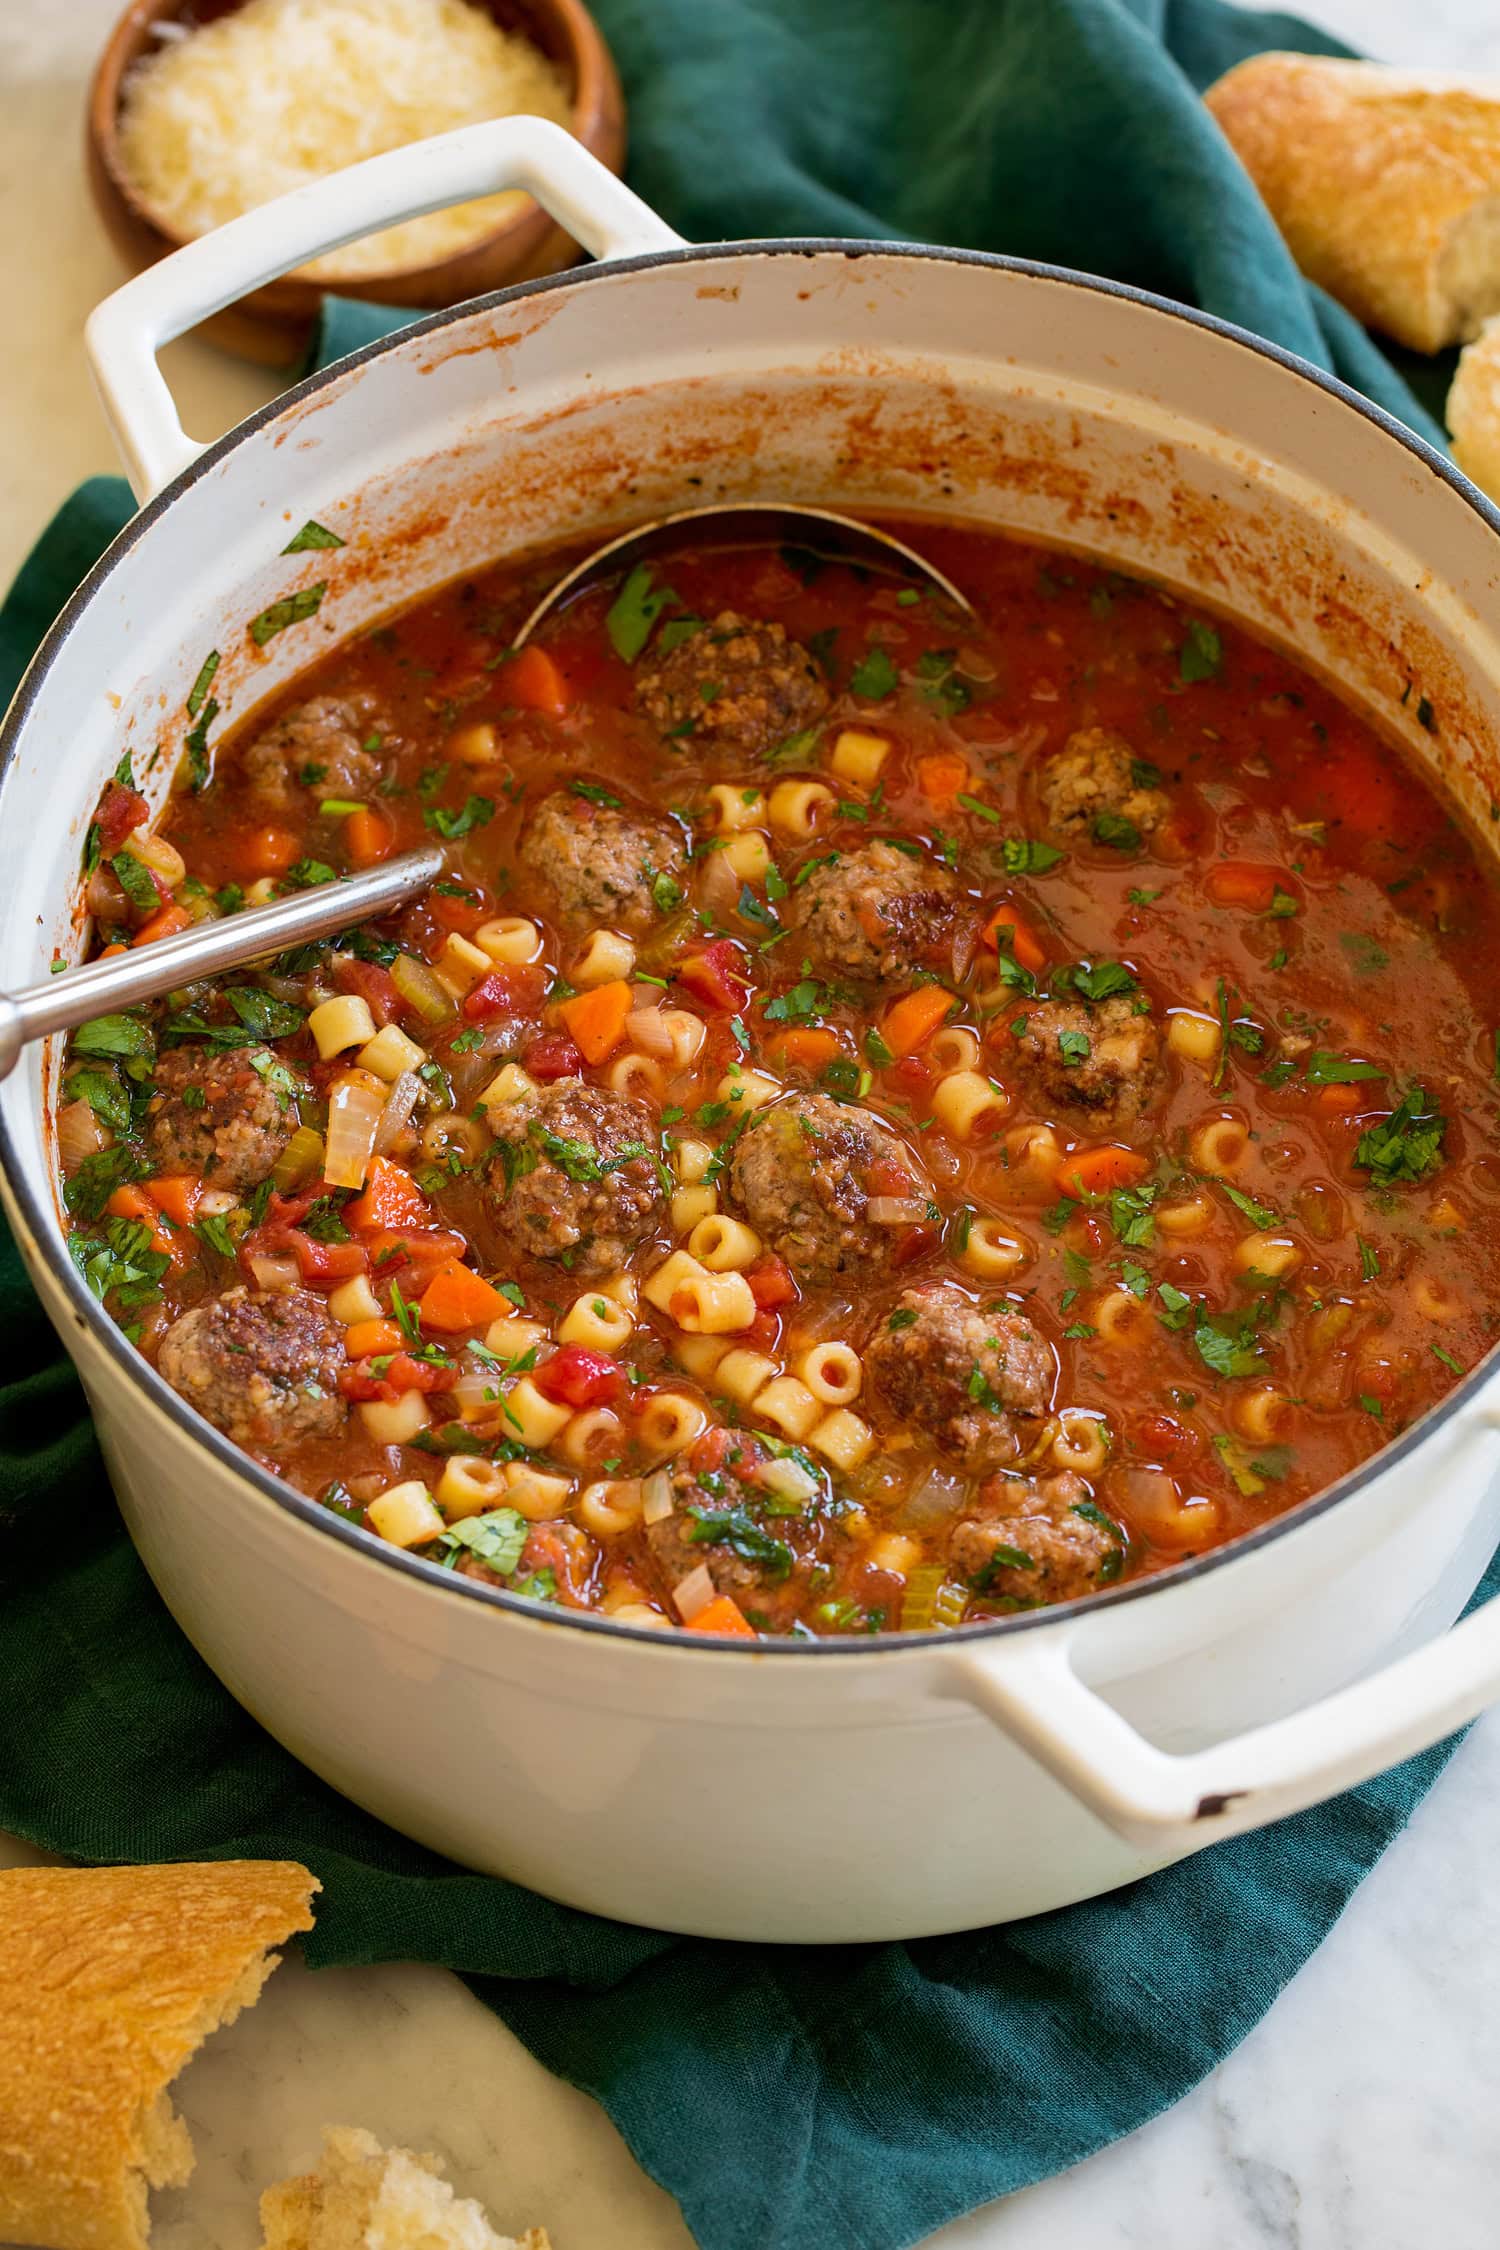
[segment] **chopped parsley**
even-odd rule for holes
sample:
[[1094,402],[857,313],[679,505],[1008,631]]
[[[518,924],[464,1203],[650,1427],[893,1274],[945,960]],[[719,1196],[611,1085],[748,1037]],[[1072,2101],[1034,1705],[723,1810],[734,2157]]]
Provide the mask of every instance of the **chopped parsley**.
[[1006,837],[999,846],[998,850],[1006,872],[1013,875],[1035,875],[1045,873],[1058,864],[1065,856],[1059,849],[1038,840],[1022,837]]
[[342,548],[346,543],[342,537],[310,518],[280,552],[285,556],[311,550],[329,550]]
[[1194,619],[1189,622],[1186,638],[1179,651],[1179,678],[1187,685],[1218,678],[1222,672],[1223,654],[1221,636],[1213,626],[1200,619]]
[[1389,1186],[1402,1181],[1418,1182],[1439,1166],[1448,1120],[1428,1105],[1423,1087],[1413,1084],[1393,1113],[1361,1134],[1354,1153],[1355,1166],[1369,1171],[1378,1185]]
[[880,700],[890,695],[898,685],[899,674],[886,648],[877,644],[867,649],[851,673],[849,687],[852,693],[866,700]]
[[437,805],[428,805],[423,812],[424,824],[446,840],[455,840],[486,824],[494,817],[495,805],[492,799],[484,795],[470,794],[461,810],[455,811]]

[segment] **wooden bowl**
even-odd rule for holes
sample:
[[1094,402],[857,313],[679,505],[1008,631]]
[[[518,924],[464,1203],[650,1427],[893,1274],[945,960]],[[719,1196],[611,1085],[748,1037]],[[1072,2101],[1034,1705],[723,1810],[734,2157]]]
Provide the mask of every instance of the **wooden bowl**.
[[[294,277],[270,284],[205,322],[199,332],[239,355],[276,368],[294,365],[306,354],[324,296],[331,293],[419,310],[436,310],[509,284],[560,270],[578,259],[578,245],[528,197],[509,218],[465,249],[438,261],[342,282],[335,289]],[[133,64],[156,45],[152,27],[163,20],[187,17],[198,25],[230,12],[240,0],[132,0],[101,55],[91,84],[87,124],[87,166],[93,198],[111,238],[132,270],[139,270],[182,246],[187,237],[173,231],[131,186],[119,161],[117,129],[123,81]],[[523,35],[560,66],[571,86],[570,129],[583,146],[618,174],[625,156],[624,100],[610,52],[581,0],[478,0],[503,28]]]

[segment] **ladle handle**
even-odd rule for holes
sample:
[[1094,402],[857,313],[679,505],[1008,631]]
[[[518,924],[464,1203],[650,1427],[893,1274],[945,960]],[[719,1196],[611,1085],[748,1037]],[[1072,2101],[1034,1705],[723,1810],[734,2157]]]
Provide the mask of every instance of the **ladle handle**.
[[524,189],[595,258],[605,259],[682,247],[682,239],[561,127],[536,117],[488,120],[401,147],[329,175],[245,213],[145,270],[101,303],[86,322],[85,341],[94,379],[132,487],[143,504],[191,464],[203,447],[187,435],[155,356],[162,346],[254,290],[352,241],[417,216],[502,190]]
[[175,935],[56,976],[49,981],[0,998],[0,1078],[8,1075],[26,1043],[160,996],[203,977],[245,965],[294,945],[333,935],[407,902],[441,876],[446,861],[439,846],[426,846],[375,867],[221,919],[206,921]]

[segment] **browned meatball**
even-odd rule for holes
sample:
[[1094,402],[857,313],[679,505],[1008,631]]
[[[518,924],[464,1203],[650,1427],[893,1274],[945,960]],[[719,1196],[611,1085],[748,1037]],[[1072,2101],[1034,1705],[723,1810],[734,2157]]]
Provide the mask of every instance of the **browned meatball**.
[[711,1472],[694,1467],[692,1454],[676,1461],[668,1472],[674,1512],[648,1525],[645,1539],[669,1594],[698,1568],[707,1567],[716,1592],[730,1594],[751,1621],[770,1629],[791,1621],[805,1597],[811,1572],[822,1556],[826,1535],[820,1518],[810,1513],[767,1512],[768,1491],[757,1475],[768,1457],[751,1437],[738,1437],[723,1463]]
[[1090,1129],[1110,1133],[1127,1132],[1153,1104],[1160,1087],[1160,1036],[1152,1020],[1127,996],[1114,995],[1091,1007],[1076,999],[1043,1001],[1011,1022],[1018,1057],[1036,1102],[1087,1120]]
[[617,1271],[661,1218],[665,1203],[656,1154],[659,1131],[647,1108],[638,1101],[572,1079],[543,1086],[487,1113],[497,1143],[486,1178],[486,1200],[496,1227],[509,1248],[561,1264],[570,1273],[594,1278]]
[[933,1188],[901,1141],[867,1112],[839,1104],[821,1093],[791,1092],[754,1113],[736,1144],[729,1172],[729,1190],[756,1229],[802,1278],[819,1284],[857,1273],[866,1276],[889,1265],[917,1213],[882,1223],[868,1215],[873,1199],[929,1205]]
[[186,1045],[163,1052],[154,1072],[155,1093],[146,1116],[146,1144],[157,1169],[168,1174],[190,1173],[214,1188],[253,1189],[268,1177],[300,1121],[285,1067],[274,1064],[268,1049],[243,1047],[218,1050]]
[[726,610],[656,661],[642,666],[636,675],[635,698],[638,707],[678,749],[705,747],[759,758],[821,719],[828,706],[830,693],[808,649],[790,639],[780,623],[756,621]]
[[1097,727],[1076,732],[1042,770],[1039,786],[1052,828],[1072,836],[1090,836],[1096,841],[1129,850],[1158,827],[1169,812],[1168,798],[1157,784],[1153,769],[1135,757],[1128,741],[1115,730]]
[[546,795],[531,813],[520,841],[519,857],[549,890],[556,914],[568,926],[605,924],[625,931],[642,932],[680,900],[687,876],[687,860],[682,834],[671,821],[625,805],[607,790],[585,796],[574,786]]
[[346,699],[321,695],[289,709],[246,746],[242,754],[243,773],[266,808],[287,811],[304,805],[307,791],[317,798],[363,798],[378,785],[386,766],[379,753],[382,733],[378,703],[371,695],[362,694]]
[[813,873],[793,888],[785,912],[813,959],[827,976],[870,982],[904,978],[950,955],[959,894],[955,875],[926,857],[882,840],[814,866]]
[[866,1352],[866,1371],[875,1394],[896,1417],[919,1428],[970,1472],[979,1473],[1014,1459],[1025,1427],[1047,1412],[1056,1372],[1052,1348],[1029,1320],[1010,1308],[985,1313],[957,1287],[940,1283],[909,1289],[879,1324]]
[[158,1362],[161,1374],[186,1401],[234,1441],[253,1450],[266,1451],[297,1440],[335,1436],[345,1424],[347,1408],[335,1385],[345,1358],[343,1332],[319,1297],[302,1290],[272,1294],[238,1286],[181,1314],[161,1339]]
[[1124,1550],[1122,1537],[1107,1520],[1092,1512],[1088,1487],[1075,1474],[1061,1473],[1035,1481],[1011,1477],[993,1480],[981,1494],[978,1513],[957,1523],[951,1536],[949,1555],[951,1571],[984,1596],[1029,1606],[1074,1600],[1119,1576]]

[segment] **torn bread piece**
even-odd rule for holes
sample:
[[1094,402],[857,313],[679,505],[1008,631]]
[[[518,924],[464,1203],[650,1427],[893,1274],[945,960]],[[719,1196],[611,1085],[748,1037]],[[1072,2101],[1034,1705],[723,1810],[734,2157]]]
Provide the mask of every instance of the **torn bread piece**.
[[1424,353],[1476,336],[1485,319],[1500,311],[1500,80],[1411,73],[1378,64],[1271,51],[1238,64],[1208,89],[1204,99],[1258,188],[1302,271],[1367,324]]
[[531,2229],[518,2239],[497,2235],[476,2201],[458,2198],[443,2176],[439,2158],[402,2149],[384,2150],[372,2134],[357,2128],[326,2127],[318,2171],[274,2185],[261,2196],[262,2250],[550,2250],[545,2230]]
[[169,2101],[168,2086],[208,2036],[254,2003],[279,1956],[271,1949],[312,1925],[311,1898],[319,1887],[305,1867],[292,1863],[246,1861],[87,1870],[47,1867],[0,1872],[0,2242],[62,2250],[145,2250],[149,2235],[148,2190],[185,2183],[194,2163],[188,2132]]
[[1446,404],[1446,422],[1453,441],[1453,454],[1459,468],[1494,499],[1500,500],[1500,318],[1487,324],[1478,338],[1462,351]]

